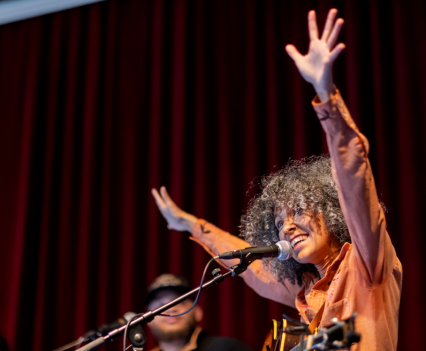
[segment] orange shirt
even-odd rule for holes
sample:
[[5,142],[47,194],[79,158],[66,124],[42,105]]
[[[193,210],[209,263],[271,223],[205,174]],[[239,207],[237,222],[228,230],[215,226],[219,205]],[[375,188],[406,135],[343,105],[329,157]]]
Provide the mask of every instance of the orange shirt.
[[[398,318],[402,285],[402,267],[386,230],[386,220],[379,202],[370,164],[368,158],[369,145],[367,139],[359,131],[352,119],[338,90],[335,95],[326,103],[319,103],[316,97],[312,103],[325,132],[331,159],[333,177],[338,187],[340,204],[352,238],[352,244],[345,244],[336,260],[329,266],[324,277],[319,280],[306,273],[304,286],[292,285],[289,281],[279,282],[268,270],[261,261],[254,262],[242,276],[247,284],[263,297],[297,308],[305,322],[309,323],[326,300],[324,312],[320,326],[324,327],[330,325],[332,318],[347,319],[352,313],[357,312],[355,328],[361,335],[361,342],[351,348],[356,351],[397,350]],[[213,255],[228,251],[247,247],[247,243],[203,220],[199,220],[193,230],[193,237]],[[230,267],[239,261],[230,260],[223,262]]]

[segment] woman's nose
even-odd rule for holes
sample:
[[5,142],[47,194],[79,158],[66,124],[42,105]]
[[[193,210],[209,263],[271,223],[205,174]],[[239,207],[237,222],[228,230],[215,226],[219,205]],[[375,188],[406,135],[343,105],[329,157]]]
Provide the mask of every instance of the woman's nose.
[[285,233],[289,235],[293,234],[297,227],[296,226],[293,222],[286,224],[284,229]]

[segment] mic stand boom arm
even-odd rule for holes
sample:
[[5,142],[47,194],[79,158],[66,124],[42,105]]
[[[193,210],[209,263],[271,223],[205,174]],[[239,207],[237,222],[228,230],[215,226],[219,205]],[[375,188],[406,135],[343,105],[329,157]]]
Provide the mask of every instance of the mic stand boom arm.
[[[221,282],[226,278],[230,276],[237,276],[244,272],[253,261],[260,258],[262,258],[256,254],[250,253],[241,259],[239,264],[233,266],[226,273],[222,275],[219,269],[215,274],[216,268],[213,272],[214,278],[201,286],[175,299],[153,311],[149,311],[139,317],[132,320],[128,327],[129,333],[129,339],[135,349],[142,350],[146,340],[141,325],[143,323],[148,323],[154,319],[154,317],[174,306],[182,302],[188,298],[197,294],[200,289],[204,290],[216,284]],[[127,325],[125,325],[112,331],[108,334],[93,341],[76,350],[79,351],[87,351],[95,349],[103,345],[107,342],[112,341],[123,335]]]

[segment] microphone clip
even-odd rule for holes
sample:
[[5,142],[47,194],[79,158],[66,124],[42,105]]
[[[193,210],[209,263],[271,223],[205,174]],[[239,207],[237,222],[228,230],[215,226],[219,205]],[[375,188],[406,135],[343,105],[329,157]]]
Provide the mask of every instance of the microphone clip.
[[128,332],[128,338],[132,345],[133,349],[134,350],[138,351],[142,351],[147,340],[147,338],[141,324],[137,324],[130,326]]
[[240,263],[231,267],[230,270],[232,272],[232,276],[237,276],[241,274],[247,270],[248,266],[254,262],[256,260],[262,258],[262,254],[255,253],[249,252],[251,253],[247,253],[244,257],[240,258]]

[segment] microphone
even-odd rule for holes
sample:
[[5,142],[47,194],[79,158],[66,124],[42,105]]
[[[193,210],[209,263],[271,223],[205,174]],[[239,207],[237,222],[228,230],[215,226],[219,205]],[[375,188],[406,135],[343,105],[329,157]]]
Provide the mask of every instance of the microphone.
[[83,336],[85,341],[91,340],[92,341],[98,338],[106,335],[113,330],[117,329],[126,324],[135,316],[136,316],[136,313],[132,312],[128,312],[124,314],[124,318],[120,318],[114,322],[110,324],[105,324],[100,327],[95,331],[90,331],[88,332]]
[[223,253],[218,256],[219,259],[233,259],[237,258],[241,259],[245,257],[249,254],[256,256],[257,259],[268,257],[276,257],[280,260],[284,261],[292,257],[293,252],[293,248],[288,241],[283,240],[269,246],[255,247],[251,247],[240,250],[236,250]]

